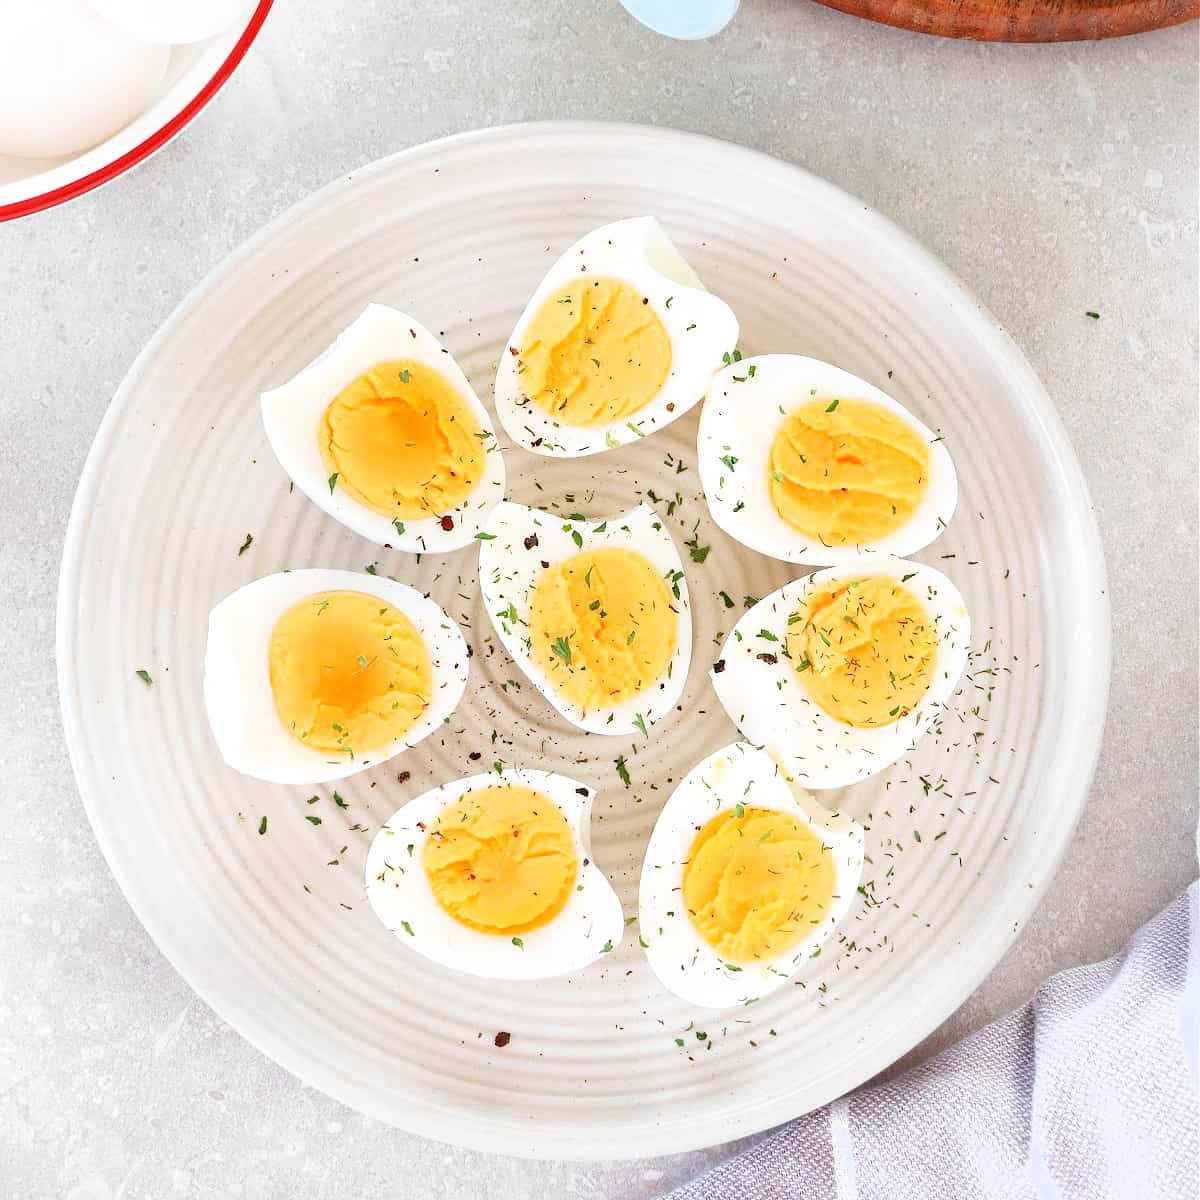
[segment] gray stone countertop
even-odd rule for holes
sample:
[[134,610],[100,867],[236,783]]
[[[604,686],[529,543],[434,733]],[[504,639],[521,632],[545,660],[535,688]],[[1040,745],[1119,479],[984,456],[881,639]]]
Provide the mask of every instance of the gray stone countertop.
[[800,0],[747,0],[728,31],[704,44],[671,44],[636,25],[613,0],[467,3],[462,0],[278,0],[261,37],[232,81],[184,135],[136,172],[63,208],[0,228],[0,636],[5,674],[0,723],[8,759],[0,813],[0,1196],[14,1200],[158,1200],[184,1198],[653,1197],[731,1148],[644,1162],[601,1165],[517,1161],[454,1149],[377,1124],[308,1089],[245,1043],[195,997],[150,941],[109,874],[78,800],[62,737],[55,683],[53,610],[64,527],[85,454],[107,403],[137,352],[193,285],[263,223],[338,174],[416,142],[478,126],[546,118],[610,119],[673,126],[741,142],[801,165],[854,193],[911,232],[979,294],[1028,354],[1064,419],[1090,484],[1107,554],[1113,612],[1114,672],[1104,747],[1088,807],[1057,879],[1033,920],[971,1000],[909,1058],[922,1057],[1020,1003],[1053,971],[1108,955],[1194,878],[1197,783],[1197,26],[1191,25],[1108,43],[1026,47],[946,42],[871,25]]

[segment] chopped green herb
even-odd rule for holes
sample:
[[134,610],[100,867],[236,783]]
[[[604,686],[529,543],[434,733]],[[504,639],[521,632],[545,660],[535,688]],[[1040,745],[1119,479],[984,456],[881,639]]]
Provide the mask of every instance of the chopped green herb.
[[145,669],[137,669],[135,673],[138,678],[147,686],[152,686],[153,680],[149,672]]
[[616,771],[624,786],[628,788],[631,783],[631,779],[626,764],[625,756],[620,756],[615,762]]
[[247,532],[245,539],[238,549],[237,554],[240,558],[253,543],[253,535]]

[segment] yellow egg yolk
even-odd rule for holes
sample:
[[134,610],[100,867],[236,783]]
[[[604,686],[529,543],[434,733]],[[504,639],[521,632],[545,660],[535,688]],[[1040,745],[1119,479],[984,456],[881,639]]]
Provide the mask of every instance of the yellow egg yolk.
[[277,713],[287,729],[301,742],[323,752],[356,756],[387,745],[404,735],[428,707],[432,693],[432,669],[428,650],[418,630],[404,614],[376,596],[354,591],[332,591],[310,595],[286,611],[276,622],[269,641],[269,675]]
[[533,588],[530,621],[530,654],[560,695],[586,712],[612,707],[644,691],[665,674],[676,644],[678,615],[667,585],[651,563],[638,553],[619,547],[582,552],[543,570]]
[[626,283],[612,278],[583,277],[542,304],[527,328],[519,356],[520,387],[533,403],[563,425],[582,427],[602,425],[630,419],[658,394],[669,373],[672,359],[672,345],[664,326],[646,298]]
[[482,478],[486,448],[479,423],[461,395],[443,374],[415,360],[397,360],[378,364],[354,380],[333,399],[322,416],[318,437],[322,460],[330,475],[330,487],[343,489],[357,502],[392,519],[413,520],[443,515],[462,504]]
[[682,894],[687,913],[702,938],[728,963],[750,963],[775,958],[805,940],[828,915],[837,879],[830,849],[807,826],[793,816],[779,811],[739,805],[736,809],[723,811],[706,823],[693,840],[683,874]]
[[561,810],[543,793],[524,787],[504,784],[469,792],[446,808],[429,829],[421,859],[434,899],[452,918],[476,930],[497,935],[517,935],[548,923],[562,911],[574,886],[579,866],[572,831]]
[[886,726],[910,712],[927,692],[935,669],[937,637],[927,611],[913,593],[892,578],[878,577],[837,581],[812,593],[789,619],[787,646],[789,657],[810,697],[829,715],[849,725],[862,728]]
[[802,534],[831,546],[869,544],[893,533],[911,519],[928,489],[929,449],[925,439],[901,417],[874,402],[850,399],[818,399],[801,404],[787,415],[776,432],[770,452],[768,484],[773,505],[783,521]]

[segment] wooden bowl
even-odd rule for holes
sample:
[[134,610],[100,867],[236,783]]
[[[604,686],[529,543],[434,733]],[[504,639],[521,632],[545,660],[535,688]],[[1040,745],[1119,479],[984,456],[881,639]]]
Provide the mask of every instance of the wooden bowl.
[[1200,0],[817,0],[827,6],[874,21],[938,36],[988,41],[1041,42],[1089,40],[1121,36],[1177,24],[1200,17]]

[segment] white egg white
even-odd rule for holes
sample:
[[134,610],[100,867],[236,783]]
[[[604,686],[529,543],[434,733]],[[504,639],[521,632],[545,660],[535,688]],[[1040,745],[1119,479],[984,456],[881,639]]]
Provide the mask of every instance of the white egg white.
[[[943,443],[902,405],[880,389],[833,365],[799,355],[773,354],[742,359],[724,368],[713,380],[702,411],[698,437],[698,455],[701,480],[713,519],[727,534],[760,553],[789,562],[818,566],[843,564],[869,554],[901,556],[914,553],[932,542],[951,519],[957,502],[957,479],[952,460]],[[791,527],[776,511],[769,492],[770,451],[778,429],[790,411],[815,399],[829,400],[856,399],[874,403],[896,414],[927,442],[929,449],[929,480],[924,499],[907,523],[883,539],[859,546],[831,546],[808,537]]]
[[[584,731],[613,735],[640,734],[672,710],[683,689],[691,661],[692,633],[688,588],[677,548],[656,512],[646,504],[610,518],[568,519],[506,500],[494,509],[480,545],[479,575],[482,595],[490,620],[504,647],[539,691],[566,720]],[[533,589],[543,570],[579,553],[603,548],[626,549],[640,554],[662,574],[677,612],[676,644],[663,677],[639,694],[613,707],[586,711],[562,696],[530,654],[529,625]]]
[[[472,543],[490,511],[505,495],[505,469],[490,417],[454,358],[426,328],[401,311],[373,303],[321,355],[287,383],[261,395],[261,408],[268,439],[281,466],[311,501],[353,531],[378,544],[412,552],[443,553]],[[389,360],[412,360],[438,372],[457,393],[479,423],[485,455],[484,475],[462,504],[448,512],[423,519],[394,519],[359,503],[342,488],[329,486],[329,473],[319,450],[319,427],[324,412],[338,393],[369,369]]]
[[[826,810],[805,793],[764,750],[740,741],[724,747],[698,763],[677,786],[658,817],[647,847],[640,881],[639,928],[651,968],[666,988],[688,1002],[702,1007],[725,1008],[757,1000],[784,984],[824,943],[852,906],[863,868],[864,834],[862,827],[844,814]],[[827,916],[803,941],[777,957],[756,963],[728,964],[699,934],[686,911],[682,894],[683,871],[697,833],[712,817],[741,805],[786,813],[804,825],[822,841],[834,859],[835,879],[833,899]]]
[[[224,762],[242,773],[272,783],[313,784],[347,777],[391,758],[425,738],[448,718],[462,697],[468,675],[468,648],[458,626],[437,603],[408,586],[383,577],[342,570],[308,569],[270,575],[245,585],[217,604],[210,613],[204,675],[204,695],[209,721]],[[292,735],[278,715],[269,675],[269,645],[274,626],[283,613],[306,597],[326,591],[355,591],[377,596],[407,616],[424,640],[433,667],[431,704],[400,740],[361,756],[333,755],[302,743]]]
[[[365,872],[367,894],[375,914],[403,945],[446,967],[475,976],[499,980],[534,980],[576,972],[617,948],[625,927],[620,903],[607,878],[591,860],[589,825],[594,792],[570,777],[537,770],[514,769],[456,780],[427,792],[407,803],[382,827],[370,846]],[[483,932],[460,923],[442,908],[430,890],[422,862],[422,852],[432,824],[446,807],[471,791],[503,785],[526,787],[546,795],[561,811],[573,832],[579,869],[574,890],[562,911],[545,925],[522,933],[519,939]]]
[[[681,417],[701,400],[722,360],[735,349],[739,331],[737,320],[729,306],[708,291],[653,217],[620,220],[591,232],[569,248],[548,271],[519,318],[499,361],[495,389],[497,417],[513,441],[532,452],[553,457],[575,457],[599,453],[637,440]],[[522,389],[520,353],[530,323],[545,302],[583,274],[621,279],[644,296],[665,329],[671,344],[672,361],[668,377],[655,397],[629,419],[588,427],[564,425],[527,399]]]
[[[951,698],[966,665],[971,635],[970,617],[960,592],[943,573],[919,563],[873,556],[819,571],[791,582],[759,601],[740,618],[725,642],[709,677],[724,709],[746,738],[770,751],[805,788],[830,789],[852,784],[883,770],[901,758],[931,729]],[[930,689],[911,711],[888,726],[858,729],[836,719],[813,702],[785,649],[789,620],[805,597],[832,582],[886,576],[901,582],[927,610],[938,642]]]
[[232,27],[239,20],[244,21],[254,6],[253,0],[106,0],[87,0],[89,6],[116,25],[147,41],[168,44],[188,44],[208,39]]

